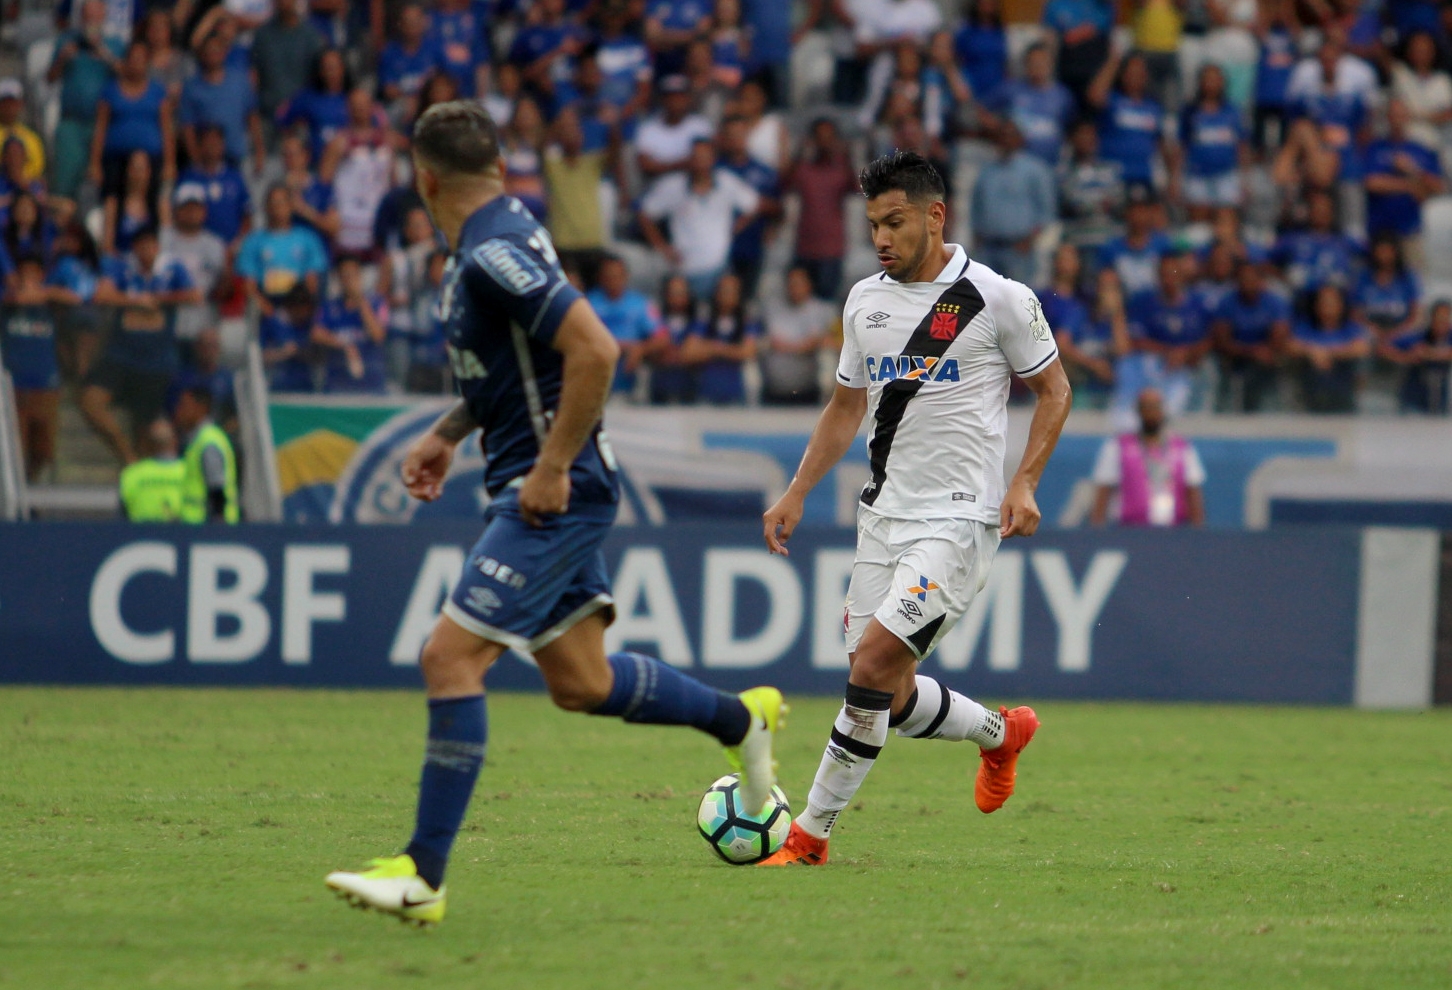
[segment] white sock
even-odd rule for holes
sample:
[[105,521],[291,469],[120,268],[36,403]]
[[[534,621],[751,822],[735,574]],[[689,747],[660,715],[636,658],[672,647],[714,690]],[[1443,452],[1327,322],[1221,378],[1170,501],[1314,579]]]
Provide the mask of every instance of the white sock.
[[809,793],[805,812],[796,818],[796,823],[815,838],[826,839],[842,810],[846,808],[865,779],[887,739],[891,693],[872,690],[848,684],[846,701],[837,718],[822,760]]
[[963,695],[948,688],[932,678],[919,674],[916,678],[916,690],[903,712],[893,718],[892,723],[899,736],[974,742],[987,751],[1003,745],[1005,735],[1003,717],[999,712],[990,710]]

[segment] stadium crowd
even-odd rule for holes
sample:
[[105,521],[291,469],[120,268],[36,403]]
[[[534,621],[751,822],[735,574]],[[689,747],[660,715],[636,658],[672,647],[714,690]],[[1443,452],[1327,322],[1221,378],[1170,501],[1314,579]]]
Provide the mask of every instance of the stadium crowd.
[[[218,422],[231,415],[231,370],[248,339],[258,340],[274,391],[339,393],[438,392],[451,387],[447,353],[435,318],[448,260],[411,185],[407,135],[417,114],[438,100],[481,99],[501,126],[508,189],[548,224],[562,262],[625,346],[616,388],[634,402],[817,403],[846,288],[862,273],[849,260],[866,243],[846,212],[864,159],[894,148],[916,148],[938,164],[950,191],[954,229],[977,259],[1038,288],[1083,405],[1132,413],[1144,388],[1158,389],[1170,416],[1189,410],[1446,411],[1452,306],[1425,289],[1424,203],[1442,194],[1452,112],[1452,4],[1404,0],[1046,0],[1040,24],[1005,26],[998,0],[971,0],[951,11],[933,0],[378,0],[63,0],[54,10],[54,56],[39,78],[0,80],[0,260],[5,364],[14,379],[31,476],[51,461],[62,385],[122,462],[137,459],[135,440],[185,390],[209,393]],[[807,51],[831,63],[829,91],[792,83]]]

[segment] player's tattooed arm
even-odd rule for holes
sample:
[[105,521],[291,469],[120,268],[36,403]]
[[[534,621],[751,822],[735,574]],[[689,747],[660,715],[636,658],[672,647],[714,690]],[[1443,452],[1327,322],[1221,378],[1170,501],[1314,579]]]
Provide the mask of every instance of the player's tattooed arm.
[[456,445],[476,428],[477,424],[469,413],[466,403],[461,401],[437,420],[432,428],[416,439],[410,446],[400,466],[400,474],[410,495],[423,501],[432,501],[440,497],[452,460]]
[[446,441],[456,444],[476,429],[478,425],[470,414],[467,403],[460,401],[436,421],[431,431]]

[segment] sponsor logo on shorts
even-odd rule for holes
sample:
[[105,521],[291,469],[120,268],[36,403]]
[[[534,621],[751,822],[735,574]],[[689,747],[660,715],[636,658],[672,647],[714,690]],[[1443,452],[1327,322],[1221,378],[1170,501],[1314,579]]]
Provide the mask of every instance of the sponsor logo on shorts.
[[918,584],[907,589],[911,594],[915,594],[919,602],[926,602],[928,592],[939,590],[939,586],[924,576],[920,575]]
[[899,599],[902,606],[912,617],[921,617],[922,611],[917,602],[910,599]]
[[471,587],[468,593],[469,604],[473,610],[485,615],[489,615],[503,603],[499,595],[490,589],[482,587]]
[[510,566],[503,564],[491,557],[484,556],[476,559],[475,565],[481,574],[490,577],[512,589],[522,589],[526,583],[527,577]]
[[960,382],[959,365],[957,359],[932,356],[884,354],[880,356],[868,356],[865,360],[869,381],[880,382],[899,379],[945,382]]
[[478,442],[460,443],[440,502],[423,503],[409,497],[399,471],[410,444],[430,428],[448,404],[428,402],[404,409],[375,428],[357,448],[341,476],[335,482],[327,517],[333,523],[409,523],[421,507],[430,515],[468,516],[475,519],[489,501],[481,486],[485,462]]
[[870,314],[866,317],[869,321],[866,329],[882,329],[887,326],[887,322],[890,318],[890,314],[880,311]]
[[958,502],[956,501],[976,502],[976,495],[970,493],[958,492],[954,492],[952,495],[952,501]]

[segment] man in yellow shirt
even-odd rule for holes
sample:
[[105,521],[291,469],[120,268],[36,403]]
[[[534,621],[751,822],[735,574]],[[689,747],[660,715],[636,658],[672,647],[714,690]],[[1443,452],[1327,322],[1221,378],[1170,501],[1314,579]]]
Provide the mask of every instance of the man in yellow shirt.
[[585,135],[576,109],[566,108],[560,112],[553,126],[553,142],[545,152],[544,169],[547,185],[551,236],[564,266],[579,269],[589,281],[593,281],[604,250],[606,240],[605,219],[601,210],[600,189],[602,179],[611,168],[618,146],[618,129],[613,127],[609,148],[591,151],[584,150]]
[[1177,112],[1181,100],[1179,50],[1184,31],[1183,0],[1136,0],[1133,21],[1134,49],[1143,55],[1150,74],[1150,87],[1153,95],[1168,112]]
[[12,135],[23,143],[27,153],[27,161],[24,176],[30,182],[44,177],[46,164],[44,146],[40,136],[32,129],[21,121],[24,109],[22,83],[16,78],[0,79],[0,148]]

